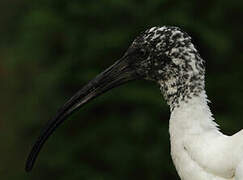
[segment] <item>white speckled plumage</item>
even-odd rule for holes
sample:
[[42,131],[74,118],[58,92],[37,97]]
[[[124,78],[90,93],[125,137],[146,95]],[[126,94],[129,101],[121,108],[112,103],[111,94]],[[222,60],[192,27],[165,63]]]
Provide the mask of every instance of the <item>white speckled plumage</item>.
[[[197,76],[201,77],[192,81],[192,83],[201,84],[202,89],[200,89],[198,94],[190,93],[190,90],[185,93],[190,95],[185,101],[182,97],[182,93],[179,93],[177,84],[178,78],[182,71],[178,72],[176,77],[172,76],[166,80],[159,80],[158,83],[160,84],[162,92],[168,104],[171,108],[171,113],[169,125],[169,129],[171,146],[171,155],[177,171],[182,180],[243,180],[243,130],[231,136],[227,136],[220,132],[218,126],[215,122],[209,107],[206,93],[204,89],[204,67],[202,71],[198,66],[196,61],[201,58],[195,58],[197,55],[197,51],[193,45],[193,43],[186,47],[181,47],[181,51],[175,47],[166,52],[171,58],[172,62],[176,65],[180,66],[183,62],[187,60],[191,70],[186,70],[189,76]],[[167,96],[169,94],[176,95],[178,100],[175,106]],[[186,56],[182,56],[178,58],[172,56],[173,53],[186,53]],[[174,31],[171,36],[177,33],[182,33],[179,31]],[[167,86],[166,90],[164,90],[163,86]],[[186,85],[189,81],[185,80]],[[183,45],[183,39],[181,39],[182,43]]]
[[[204,77],[205,71],[203,61],[191,41],[187,41],[187,46],[185,39],[191,40],[189,36],[182,36],[183,32],[178,29],[173,29],[168,40],[172,42],[172,39],[180,45],[175,45],[164,53],[171,58],[172,66],[170,65],[165,66],[163,70],[157,71],[168,78],[158,80],[159,85],[160,83],[162,93],[171,109],[171,113],[169,125],[169,129],[171,146],[171,155],[174,163],[179,175],[182,180],[243,180],[243,131],[241,131],[232,136],[228,136],[221,133],[213,117],[209,107],[206,93],[204,89]],[[168,31],[166,27],[160,28],[151,28],[148,32],[159,31]],[[159,36],[155,32],[154,35],[149,41],[153,41],[157,38],[164,39],[164,35]],[[174,39],[172,38],[178,34],[178,38]],[[181,86],[186,90],[181,91],[180,85]],[[160,50],[159,46],[157,43],[156,48]],[[186,78],[182,78],[187,74]],[[163,41],[159,43],[160,45]]]

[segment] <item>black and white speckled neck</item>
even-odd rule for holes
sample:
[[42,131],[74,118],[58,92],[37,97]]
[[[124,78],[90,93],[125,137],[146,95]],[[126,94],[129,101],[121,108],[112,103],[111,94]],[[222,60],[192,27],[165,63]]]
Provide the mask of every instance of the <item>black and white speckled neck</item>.
[[171,112],[174,108],[179,107],[181,101],[186,102],[194,96],[198,96],[200,92],[204,90],[204,79],[205,69],[204,62],[195,48],[191,41],[191,37],[180,29],[177,27],[162,26],[164,27],[154,27],[145,31],[138,36],[134,41],[128,51],[134,50],[139,51],[137,58],[141,58],[141,61],[134,63],[137,73],[141,75],[146,79],[155,81],[159,83],[161,91],[164,97],[171,109]]

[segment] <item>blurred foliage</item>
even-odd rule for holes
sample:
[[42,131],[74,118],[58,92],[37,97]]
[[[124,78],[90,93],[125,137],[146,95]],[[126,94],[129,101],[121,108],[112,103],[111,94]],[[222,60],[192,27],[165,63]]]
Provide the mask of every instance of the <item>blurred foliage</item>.
[[70,0],[9,0],[1,0],[0,5],[0,79],[1,83],[0,122],[0,152],[1,156],[0,167],[0,179],[14,180],[29,179],[41,180],[56,179],[60,180],[69,179],[97,180],[130,179],[150,180],[167,179],[178,179],[177,175],[170,156],[168,127],[169,111],[156,85],[142,81],[131,83],[111,91],[86,106],[67,120],[48,141],[40,155],[33,171],[29,174],[24,173],[24,163],[33,142],[48,119],[53,116],[58,107],[83,85],[121,56],[138,33],[152,26],[173,25],[180,26],[191,35],[202,56],[207,62],[207,91],[212,102],[211,108],[224,133],[231,134],[243,128],[243,102],[243,74],[242,33],[243,1],[227,0],[204,1],[160,0],[107,0],[103,1],[85,0],[80,1]]

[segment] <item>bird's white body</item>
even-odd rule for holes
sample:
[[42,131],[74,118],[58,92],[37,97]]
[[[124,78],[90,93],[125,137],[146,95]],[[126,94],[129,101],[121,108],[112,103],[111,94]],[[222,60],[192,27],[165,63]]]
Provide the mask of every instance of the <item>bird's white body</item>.
[[180,102],[180,106],[174,109],[171,113],[169,128],[171,145],[171,152],[172,158],[179,175],[182,180],[243,180],[243,131],[241,131],[232,136],[226,136],[220,132],[213,118],[207,103],[208,101],[204,90],[199,96],[193,97],[187,102]]

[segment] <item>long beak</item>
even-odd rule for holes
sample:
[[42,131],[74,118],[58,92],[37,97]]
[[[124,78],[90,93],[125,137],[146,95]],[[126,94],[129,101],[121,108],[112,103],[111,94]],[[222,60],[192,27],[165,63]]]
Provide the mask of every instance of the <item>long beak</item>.
[[65,103],[57,112],[53,119],[49,121],[33,146],[31,151],[27,159],[26,166],[25,168],[27,172],[31,170],[38,155],[42,147],[48,138],[63,121],[82,106],[94,98],[111,89],[127,82],[138,78],[139,77],[132,68],[130,68],[127,62],[129,57],[125,56],[113,64],[113,65],[97,76],[92,80]]

